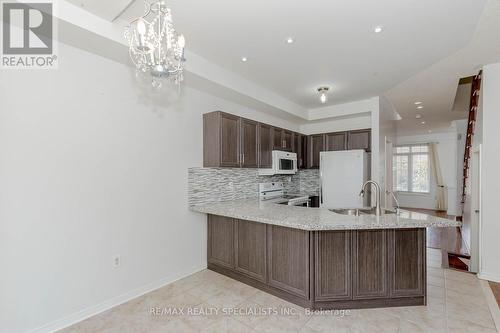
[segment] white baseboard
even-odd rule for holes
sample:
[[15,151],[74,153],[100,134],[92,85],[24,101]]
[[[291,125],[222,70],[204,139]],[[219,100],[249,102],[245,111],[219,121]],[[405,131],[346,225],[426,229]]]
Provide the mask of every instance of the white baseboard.
[[160,288],[175,281],[204,269],[206,269],[206,266],[203,267],[197,266],[183,272],[171,275],[151,283],[145,285],[128,292],[112,298],[103,302],[74,313],[46,324],[38,328],[28,331],[28,333],[51,333],[62,329],[96,315],[109,309],[129,301],[133,299]]
[[477,277],[480,279],[486,280],[494,282],[500,283],[500,274],[494,274],[487,272],[482,271],[477,274]]

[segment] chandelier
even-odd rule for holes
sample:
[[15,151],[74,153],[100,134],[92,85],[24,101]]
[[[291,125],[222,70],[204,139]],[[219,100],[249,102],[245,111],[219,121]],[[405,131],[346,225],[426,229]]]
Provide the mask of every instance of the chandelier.
[[185,40],[184,36],[175,31],[172,20],[171,11],[163,0],[150,3],[145,0],[145,11],[144,15],[133,20],[125,30],[125,37],[129,44],[129,54],[138,71],[147,74],[151,74],[153,87],[160,88],[164,79],[170,80],[179,86],[183,79],[183,71]]

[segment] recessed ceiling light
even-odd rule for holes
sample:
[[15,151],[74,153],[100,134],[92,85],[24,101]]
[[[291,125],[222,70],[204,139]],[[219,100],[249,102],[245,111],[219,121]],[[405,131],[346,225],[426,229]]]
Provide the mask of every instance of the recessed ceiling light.
[[416,105],[419,105],[423,103],[421,101],[417,101],[413,103]]
[[423,124],[423,125],[427,123],[424,121],[422,121],[421,124]]
[[241,60],[243,62],[247,62],[248,61],[247,57],[242,57]]
[[418,108],[416,109],[422,109],[425,107],[421,105],[420,105],[416,107]]
[[422,117],[422,115],[420,114],[416,114],[415,117],[417,119],[421,119]]
[[383,27],[381,26],[377,26],[374,28],[374,32],[377,33],[381,33],[383,31]]
[[295,43],[294,42],[294,41],[293,37],[289,37],[286,39],[286,43],[289,44]]

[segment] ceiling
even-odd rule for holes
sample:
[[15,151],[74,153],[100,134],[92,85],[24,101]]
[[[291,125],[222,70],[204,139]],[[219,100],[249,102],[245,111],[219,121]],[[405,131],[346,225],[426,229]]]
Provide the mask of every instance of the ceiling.
[[[219,0],[206,1],[194,0],[169,0],[168,4],[171,9],[177,30],[186,36],[188,50],[311,111],[326,105],[320,103],[314,89],[325,84],[332,87],[327,105],[334,105],[384,94],[402,116],[401,126],[403,130],[425,131],[415,120],[415,100],[423,100],[426,122],[441,128],[451,120],[463,118],[462,112],[451,112],[459,78],[468,75],[476,65],[485,64],[474,59],[453,59],[477,39],[482,43],[491,39],[497,42],[497,25],[490,18],[500,19],[497,0],[406,0],[342,0],[328,1],[320,0],[298,1],[259,0],[249,1]],[[144,5],[141,0],[67,0],[94,14],[121,26],[143,13]],[[493,8],[493,15],[483,10],[486,3]],[[377,34],[372,30],[379,25],[383,26],[383,33]],[[294,37],[294,44],[285,43],[288,36]],[[482,58],[491,58],[489,49],[480,50],[488,54]],[[451,59],[454,65],[446,66],[447,59]],[[248,57],[247,62],[240,61],[242,56]]]
[[[458,88],[460,78],[476,75],[485,64],[500,62],[500,4],[499,0],[489,0],[486,5],[482,14],[473,31],[472,37],[464,47],[398,84],[383,94],[391,101],[391,103],[403,119],[397,122],[398,132],[402,134],[420,134],[432,131],[443,131],[450,130],[451,121],[467,118],[467,110],[453,107],[458,94],[463,94],[463,87]],[[424,108],[417,111],[415,101],[421,101]],[[422,114],[422,119],[416,119],[416,113]],[[423,120],[426,124],[420,124]]]

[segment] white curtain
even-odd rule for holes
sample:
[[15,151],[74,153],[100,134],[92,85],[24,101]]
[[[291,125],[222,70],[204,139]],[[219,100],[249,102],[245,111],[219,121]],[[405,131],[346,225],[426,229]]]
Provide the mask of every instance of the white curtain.
[[446,188],[444,184],[441,169],[439,158],[437,151],[437,143],[429,143],[429,153],[431,161],[431,166],[433,170],[436,183],[436,209],[443,211],[447,210]]

